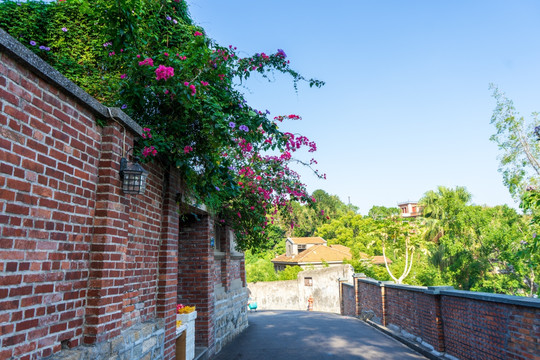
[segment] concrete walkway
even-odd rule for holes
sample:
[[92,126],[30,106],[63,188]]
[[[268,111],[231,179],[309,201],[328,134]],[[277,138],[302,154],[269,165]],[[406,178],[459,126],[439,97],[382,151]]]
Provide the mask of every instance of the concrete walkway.
[[404,345],[357,319],[334,314],[302,311],[273,311],[268,310],[249,313],[249,326],[247,330],[226,346],[222,350],[214,359],[219,360],[278,360],[282,359],[317,360],[330,359],[334,360],[363,359],[387,359],[401,360],[426,359],[425,357],[413,351]]

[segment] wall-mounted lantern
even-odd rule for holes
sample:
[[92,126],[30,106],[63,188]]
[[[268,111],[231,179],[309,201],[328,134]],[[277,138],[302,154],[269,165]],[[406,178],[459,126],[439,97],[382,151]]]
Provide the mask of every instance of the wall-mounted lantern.
[[148,173],[141,165],[136,162],[128,162],[127,158],[122,158],[120,162],[120,175],[123,182],[122,189],[125,194],[143,194],[145,190],[146,186],[146,181]]

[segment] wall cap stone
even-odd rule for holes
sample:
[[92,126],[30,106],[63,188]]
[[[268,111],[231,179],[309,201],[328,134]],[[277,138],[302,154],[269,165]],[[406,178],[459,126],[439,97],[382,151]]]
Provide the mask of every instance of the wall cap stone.
[[390,288],[394,288],[402,290],[412,291],[421,292],[427,292],[425,291],[429,288],[422,286],[416,286],[404,284],[400,284],[388,283],[390,284],[386,284],[383,286]]
[[391,281],[381,281],[370,278],[358,278],[357,277],[358,281],[367,283],[378,286],[380,287],[385,286],[388,284],[393,284],[393,282]]
[[59,87],[91,110],[97,116],[101,118],[112,118],[121,123],[135,133],[142,136],[142,127],[139,125],[119,108],[108,108],[87,93],[38,56],[28,49],[22,44],[2,29],[0,29],[0,50],[7,53],[18,61],[27,67],[38,76],[46,81]]
[[458,290],[443,290],[439,293],[445,296],[449,296],[467,298],[484,301],[494,302],[512,305],[528,307],[536,308],[540,308],[540,299],[508,295],[479,292]]
[[423,286],[416,286],[405,284],[395,284],[389,283],[384,285],[386,286],[384,287],[394,288],[402,290],[421,292],[432,295],[436,295],[440,294],[441,291],[446,290],[454,290],[453,286],[431,286],[427,287]]

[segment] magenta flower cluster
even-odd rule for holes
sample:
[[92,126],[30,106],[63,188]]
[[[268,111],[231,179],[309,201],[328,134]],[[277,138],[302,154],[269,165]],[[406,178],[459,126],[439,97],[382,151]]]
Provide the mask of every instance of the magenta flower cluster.
[[196,86],[193,84],[188,83],[190,82],[184,82],[184,85],[188,87],[191,91],[191,95],[194,96],[196,95]]
[[172,67],[168,67],[163,65],[159,65],[156,69],[155,71],[156,75],[156,80],[166,80],[174,76],[174,68]]
[[144,61],[139,62],[139,66],[142,66],[147,65],[151,67],[154,66],[154,63],[152,58],[147,58],[143,60]]
[[152,137],[151,130],[152,129],[144,127],[146,128],[143,128],[143,132],[142,137],[145,139],[151,139]]
[[144,157],[148,157],[150,155],[155,156],[157,155],[157,151],[154,146],[147,147],[145,146],[143,150],[142,154]]

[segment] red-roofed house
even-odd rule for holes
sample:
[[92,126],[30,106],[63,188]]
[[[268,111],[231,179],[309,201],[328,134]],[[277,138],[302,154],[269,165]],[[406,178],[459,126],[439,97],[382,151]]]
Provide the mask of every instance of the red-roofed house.
[[[276,271],[280,271],[284,270],[286,266],[293,266],[297,265],[303,268],[311,267],[320,268],[327,264],[331,266],[343,264],[347,260],[352,260],[352,255],[349,247],[341,245],[327,245],[327,241],[320,237],[299,237],[295,238],[287,238],[286,243],[286,253],[278,256],[272,260]],[[371,261],[374,264],[384,264],[384,258],[381,256],[376,256],[370,259],[369,255],[361,253],[360,256],[367,261]],[[389,264],[393,262],[388,259]]]

